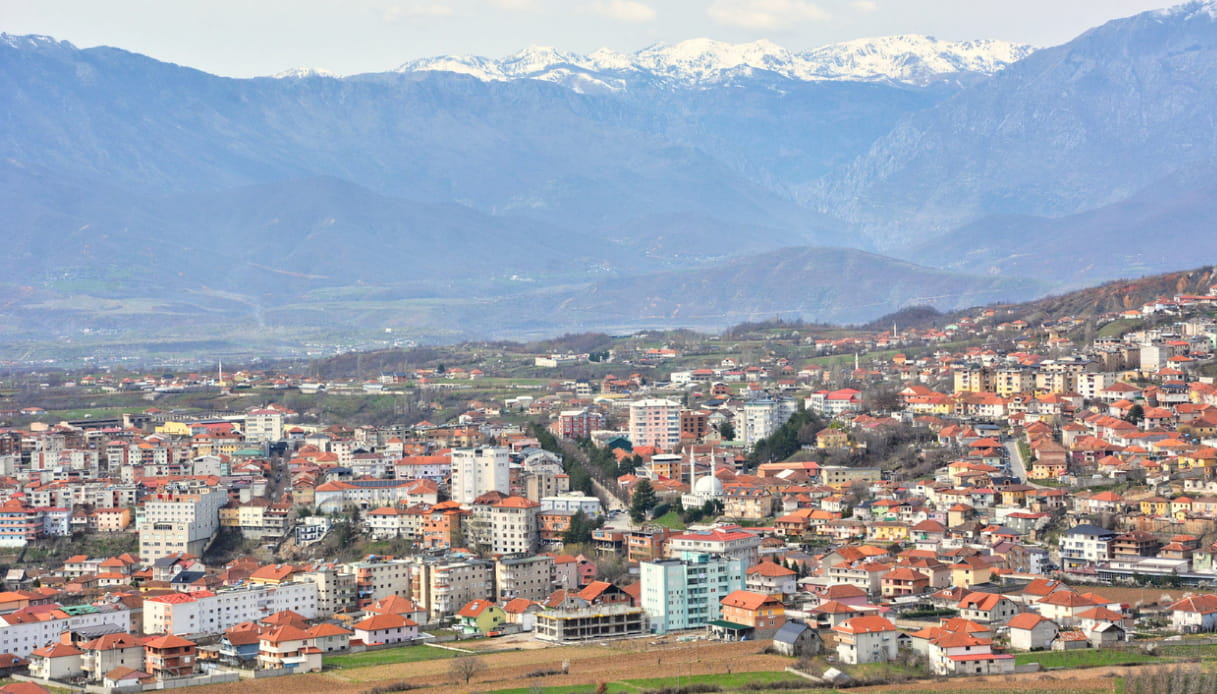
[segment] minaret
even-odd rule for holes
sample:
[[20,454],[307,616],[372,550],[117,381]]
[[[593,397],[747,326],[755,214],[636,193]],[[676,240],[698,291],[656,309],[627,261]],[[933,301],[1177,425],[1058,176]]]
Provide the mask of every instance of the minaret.
[[690,485],[690,492],[691,494],[695,493],[696,481],[696,464],[693,451],[690,447],[689,453],[688,451],[690,466],[689,471]]
[[217,385],[222,387],[224,383],[223,371],[222,364],[222,359],[218,361],[218,380]]

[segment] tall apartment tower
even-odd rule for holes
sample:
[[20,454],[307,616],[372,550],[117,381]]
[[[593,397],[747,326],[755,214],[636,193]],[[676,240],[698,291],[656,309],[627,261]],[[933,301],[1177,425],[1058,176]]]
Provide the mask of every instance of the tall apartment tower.
[[680,417],[681,405],[677,402],[665,399],[643,399],[631,403],[629,410],[629,439],[634,446],[654,446],[666,451],[676,450],[680,443]]
[[510,495],[510,482],[508,449],[503,447],[484,447],[469,449],[456,449],[452,451],[451,472],[451,499],[463,505],[471,504],[478,496],[494,490]]

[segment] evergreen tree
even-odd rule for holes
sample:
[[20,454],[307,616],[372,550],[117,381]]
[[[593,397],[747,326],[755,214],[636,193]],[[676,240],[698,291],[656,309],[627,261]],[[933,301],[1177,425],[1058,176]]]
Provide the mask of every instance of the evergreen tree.
[[634,523],[642,523],[647,517],[648,512],[656,506],[658,499],[649,480],[644,478],[639,480],[634,490],[630,511],[630,517]]

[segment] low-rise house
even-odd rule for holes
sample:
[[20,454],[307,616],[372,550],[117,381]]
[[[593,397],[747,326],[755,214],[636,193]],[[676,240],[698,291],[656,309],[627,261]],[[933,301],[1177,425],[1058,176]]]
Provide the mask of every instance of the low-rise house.
[[353,625],[354,638],[360,640],[366,645],[375,645],[399,643],[407,643],[416,639],[418,635],[418,624],[397,614],[378,614],[366,618]]
[[1017,604],[1002,595],[983,592],[972,592],[967,595],[958,603],[957,608],[962,618],[975,621],[983,624],[996,625],[1004,624],[1011,618],[1018,614],[1020,610]]
[[310,645],[314,646],[322,653],[342,652],[348,649],[353,632],[333,623],[325,622],[313,626],[308,629],[308,634],[310,641]]
[[711,634],[722,640],[733,641],[770,639],[785,622],[785,607],[777,596],[745,590],[736,590],[721,599],[721,618],[709,623]]
[[69,643],[56,642],[33,651],[29,658],[29,671],[32,677],[44,680],[54,680],[63,681],[70,680],[83,676],[85,672],[83,666],[83,651]]
[[899,631],[888,619],[878,616],[855,617],[833,627],[837,640],[837,654],[842,663],[852,665],[876,662],[891,662],[897,657]]
[[271,629],[260,635],[259,650],[257,658],[258,666],[263,669],[292,669],[297,672],[309,672],[320,671],[322,659],[320,650],[311,644],[311,636],[308,632],[296,626],[286,625]]
[[745,584],[748,590],[773,595],[789,596],[797,592],[797,580],[798,576],[796,572],[772,561],[763,561],[745,570]]
[[193,642],[178,636],[170,634],[156,637],[145,641],[145,672],[159,679],[185,677],[195,673],[197,662],[197,645]]
[[123,667],[142,672],[145,662],[145,651],[143,645],[135,636],[125,633],[112,633],[78,644],[83,654],[83,669],[91,680],[99,681],[108,673],[116,668]]
[[963,632],[951,632],[931,641],[929,649],[929,660],[931,672],[937,675],[975,675],[1008,674],[1014,671],[1014,656],[992,652],[992,640],[984,638],[979,638]]
[[1169,609],[1171,616],[1171,625],[1174,630],[1181,633],[1211,632],[1217,629],[1217,595],[1211,594],[1204,594],[1187,597],[1171,605]]
[[468,603],[459,610],[456,615],[457,619],[456,627],[463,630],[467,633],[475,633],[488,634],[497,630],[506,620],[506,615],[501,607],[487,600],[479,599]]
[[1016,615],[1008,621],[1007,626],[1009,630],[1010,646],[1015,649],[1025,651],[1046,650],[1051,648],[1052,643],[1057,637],[1059,630],[1055,622],[1035,613],[1027,612]]
[[817,630],[801,622],[787,621],[774,636],[772,647],[779,654],[797,658],[812,657],[820,654],[824,647],[823,640]]

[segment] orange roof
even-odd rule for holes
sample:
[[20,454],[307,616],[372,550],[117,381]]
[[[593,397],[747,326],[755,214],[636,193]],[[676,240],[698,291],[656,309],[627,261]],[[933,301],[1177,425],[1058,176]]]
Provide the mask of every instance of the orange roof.
[[308,636],[312,638],[347,635],[352,635],[351,631],[335,624],[326,622],[311,627],[308,631]]
[[762,561],[746,570],[746,574],[767,577],[782,577],[794,575],[797,573],[772,561]]
[[411,620],[395,614],[377,614],[369,617],[353,625],[353,629],[365,631],[376,631],[406,627],[411,626],[416,626],[416,623]]
[[766,604],[780,603],[779,599],[769,595],[746,590],[736,590],[721,599],[720,603],[724,606],[756,611]]
[[158,650],[163,649],[189,647],[195,646],[195,643],[176,635],[162,635],[145,640],[144,647]]
[[863,616],[850,619],[834,627],[835,631],[851,634],[874,633],[896,630],[895,626],[888,619],[878,616]]
[[467,604],[458,611],[457,616],[471,618],[475,618],[481,615],[481,613],[494,605],[490,601],[479,599],[475,599]]
[[272,643],[281,643],[291,641],[302,641],[310,638],[310,633],[298,627],[290,625],[286,625],[277,627],[261,635],[260,640]]

